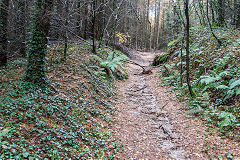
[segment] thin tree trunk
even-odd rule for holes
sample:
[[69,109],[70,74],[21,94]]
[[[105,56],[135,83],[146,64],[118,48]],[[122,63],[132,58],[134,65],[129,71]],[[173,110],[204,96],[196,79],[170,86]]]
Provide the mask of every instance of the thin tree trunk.
[[205,27],[206,24],[205,19],[205,15],[203,5],[201,1],[202,0],[198,0],[199,8],[202,18],[202,22]]
[[117,17],[117,13],[114,12],[117,10],[116,3],[116,1],[113,1],[113,7],[112,5],[113,9],[113,13],[114,11],[113,18],[113,39],[114,45],[113,46],[113,50],[115,50],[116,40],[116,31],[117,19],[116,15]]
[[[150,48],[151,43],[150,45],[151,37],[151,23],[149,18],[150,6],[150,0],[147,0],[147,19],[146,24],[147,22],[146,26],[147,24],[147,34],[146,45],[146,49],[150,49],[151,47]],[[147,43],[148,45],[150,47],[147,47]]]
[[157,25],[157,30],[156,43],[156,49],[160,48],[159,47],[159,41],[160,27],[159,23],[160,21],[160,17],[161,19],[160,14],[160,7],[161,3],[160,0],[159,0],[158,5],[158,11],[157,22],[158,20]]
[[189,30],[190,26],[189,17],[189,7],[188,9],[189,4],[189,0],[185,0],[185,4],[184,2],[185,8],[186,24],[185,33],[186,31],[186,73],[187,71],[186,75],[187,83],[189,91],[191,97],[193,97],[194,94],[193,93],[190,80],[190,59],[189,52],[190,54],[189,47],[190,41],[189,34],[190,36]]
[[65,5],[65,28],[64,43],[64,60],[66,60],[68,49],[68,26],[69,12],[69,0],[66,0]]
[[220,39],[218,39],[213,30],[212,27],[211,23],[209,19],[208,12],[208,8],[209,0],[207,0],[207,7],[206,5],[207,13],[207,18],[210,29],[213,36],[217,41],[220,48],[221,45],[221,43]]
[[100,31],[99,36],[100,34],[99,38],[100,42],[98,47],[101,48],[103,41],[104,31],[106,23],[105,12],[105,0],[101,0],[100,14],[99,18],[100,17],[99,19],[101,20],[100,23],[100,28],[99,33]]
[[85,16],[85,21],[84,24],[85,22],[84,27],[84,38],[86,41],[89,37],[89,4],[87,1],[86,3],[85,6],[86,4],[84,12]]
[[151,53],[152,47],[152,27],[150,22],[150,37],[149,42],[150,40],[149,45],[149,49]]
[[8,17],[9,0],[2,0],[2,2],[0,2],[0,66],[5,66],[7,63],[7,49],[8,43],[7,39]]
[[[214,12],[213,3],[211,1],[210,6],[210,7],[212,18],[212,24],[216,23],[215,22],[215,16]],[[207,13],[207,15],[208,15],[208,14]]]
[[123,32],[126,33],[127,33],[127,21],[128,23],[127,18],[127,3],[125,3],[124,12],[124,18],[123,22],[124,20],[123,24],[124,22],[123,26],[124,24],[123,28]]
[[186,35],[184,35],[182,40],[181,43],[180,57],[180,63],[181,61],[180,68],[180,87],[184,86],[183,85],[183,74],[182,76],[183,72],[183,52],[181,51],[183,51],[184,37]]
[[135,47],[137,51],[138,49],[138,31],[139,25],[137,21],[136,24],[136,28],[135,41]]
[[225,22],[225,0],[219,0],[217,1],[218,5],[217,7],[218,15],[218,25],[222,27],[224,26]]
[[155,51],[156,45],[155,47],[156,41],[156,36],[157,28],[156,30],[157,26],[156,28],[157,24],[157,0],[155,0],[155,4],[154,9],[155,7],[154,12],[155,12],[154,15],[155,13],[154,18],[154,26],[153,31],[154,29],[153,33],[154,31],[153,36],[154,34],[153,39],[153,48]]
[[97,53],[96,48],[96,35],[95,31],[96,21],[96,0],[94,0],[92,3],[93,14],[92,21],[92,42],[93,40],[92,47],[93,53],[96,54]]
[[[146,30],[145,26],[146,28],[145,24],[146,26],[145,21],[145,15],[143,21],[144,23],[141,24],[141,50],[144,50],[145,44],[144,45],[145,39],[144,40],[145,37]],[[143,15],[144,15],[144,14],[143,13]]]
[[26,0],[19,0],[18,7],[19,5],[20,15],[20,19],[18,24],[20,29],[20,52],[19,52],[21,56],[26,57],[26,43],[25,45],[26,41],[26,15],[27,5]]
[[240,1],[238,1],[237,3],[236,1],[236,5],[237,19],[236,28],[240,28]]
[[194,8],[195,12],[199,19],[200,25],[203,25],[202,20],[200,16],[196,7],[195,1],[193,4],[194,4]]
[[82,19],[81,15],[82,17],[81,12],[81,8],[82,10],[81,5],[82,2],[80,0],[78,3],[77,1],[77,6],[76,7],[78,14],[76,17],[77,21],[76,24],[77,28],[76,29],[77,35],[81,37],[81,36],[84,37],[84,32],[81,32],[81,27],[82,29],[81,24],[81,17]]

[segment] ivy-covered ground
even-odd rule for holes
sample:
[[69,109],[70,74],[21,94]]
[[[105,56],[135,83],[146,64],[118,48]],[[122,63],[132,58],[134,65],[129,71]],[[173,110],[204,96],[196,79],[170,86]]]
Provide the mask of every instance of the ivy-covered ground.
[[[191,28],[190,32],[191,37],[190,52],[191,60],[190,65],[192,88],[193,86],[194,97],[190,98],[188,95],[188,88],[185,79],[185,66],[184,57],[186,54],[182,40],[182,36],[175,40],[169,43],[168,53],[162,55],[155,59],[162,63],[161,72],[161,78],[164,85],[172,85],[174,90],[178,91],[178,95],[179,100],[186,100],[189,104],[187,108],[189,114],[202,117],[206,122],[209,127],[209,130],[213,130],[218,129],[218,133],[224,138],[230,138],[238,142],[240,141],[240,64],[240,34],[239,30],[229,29],[214,28],[215,33],[222,43],[220,47],[208,28],[202,27],[197,28]],[[165,57],[171,60],[167,62],[167,63]]]
[[114,111],[112,100],[115,94],[111,76],[110,78],[105,70],[114,70],[121,65],[120,61],[124,59],[120,52],[115,53],[117,60],[109,56],[112,51],[111,48],[98,48],[98,55],[102,62],[94,60],[91,56],[91,46],[83,41],[81,44],[73,43],[69,46],[67,60],[63,60],[63,45],[59,44],[51,44],[49,48],[46,60],[48,85],[44,90],[35,85],[24,81],[24,77],[27,64],[25,59],[19,58],[11,61],[6,68],[0,68],[0,159],[98,159],[113,159],[121,147],[112,141],[112,134],[107,130],[112,121],[110,116]]

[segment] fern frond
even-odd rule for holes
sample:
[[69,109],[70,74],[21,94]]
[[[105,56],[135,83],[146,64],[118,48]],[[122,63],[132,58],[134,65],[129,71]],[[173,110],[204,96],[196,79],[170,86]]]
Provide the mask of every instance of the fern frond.
[[202,76],[203,80],[202,78],[200,82],[203,84],[206,83],[204,84],[208,84],[216,82],[216,81],[220,80],[220,77],[216,77],[206,76]]
[[106,60],[108,61],[112,61],[113,60],[114,52],[113,52],[109,53],[109,54]]
[[230,72],[226,70],[227,71],[224,71],[220,73],[219,74],[220,77],[225,77],[223,76],[231,75],[231,73]]
[[104,61],[102,58],[96,55],[92,55],[90,56],[96,60],[101,63],[102,62]]
[[240,85],[240,79],[236,81],[234,81],[234,82],[230,84],[230,89],[232,89]]
[[220,85],[216,87],[217,89],[222,90],[229,89],[229,87],[225,85]]
[[235,91],[236,96],[240,95],[240,88],[236,89],[236,93]]

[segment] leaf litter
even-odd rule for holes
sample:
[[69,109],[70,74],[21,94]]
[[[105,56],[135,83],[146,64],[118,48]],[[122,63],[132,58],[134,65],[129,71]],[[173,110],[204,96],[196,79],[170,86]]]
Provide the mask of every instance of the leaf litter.
[[[239,152],[239,142],[228,139],[222,139],[215,130],[208,131],[208,128],[205,121],[190,116],[186,114],[187,112],[185,109],[186,104],[178,101],[175,97],[175,93],[171,91],[169,87],[163,87],[159,85],[161,83],[158,75],[160,71],[156,68],[152,69],[153,74],[140,74],[142,69],[136,65],[130,64],[129,65],[128,73],[130,78],[122,82],[117,82],[119,96],[116,107],[117,112],[114,118],[117,122],[113,127],[114,135],[119,143],[122,143],[124,150],[118,155],[119,159],[149,159],[153,160],[168,159],[174,159],[178,160],[185,159],[216,159],[220,157],[226,157],[233,154],[235,158],[240,157]],[[141,58],[134,61],[145,66],[150,64],[154,58],[154,53],[139,52]]]

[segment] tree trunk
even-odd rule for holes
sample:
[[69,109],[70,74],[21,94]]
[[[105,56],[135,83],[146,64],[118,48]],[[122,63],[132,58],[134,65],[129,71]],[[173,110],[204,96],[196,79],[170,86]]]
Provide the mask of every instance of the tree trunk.
[[240,28],[240,1],[238,1],[236,5],[237,18],[236,27],[236,28]]
[[189,33],[190,24],[189,19],[189,10],[188,6],[189,4],[189,0],[185,0],[185,4],[184,2],[185,8],[186,24],[185,30],[186,34],[186,71],[187,71],[186,75],[187,83],[189,91],[191,97],[193,97],[193,93],[190,80],[190,72],[189,70],[190,66],[189,68],[190,64],[189,47],[190,42]]
[[180,87],[184,86],[183,85],[183,52],[184,38],[183,38],[181,42],[180,56],[180,63],[181,61],[180,66]]
[[152,25],[150,23],[150,32],[149,45],[149,50],[151,53],[152,49]]
[[207,11],[207,16],[206,14],[208,22],[208,23],[212,34],[215,39],[217,40],[219,47],[221,46],[221,42],[220,39],[218,39],[213,30],[212,27],[211,23],[209,19],[208,12],[209,9],[208,8],[209,0],[207,0],[206,4],[207,3],[206,9]]
[[204,3],[200,0],[198,0],[199,8],[201,14],[202,22],[204,24],[201,24],[205,26],[206,24],[205,19],[205,15],[203,5],[202,3]]
[[127,17],[127,3],[125,3],[124,8],[124,13],[123,26],[123,33],[127,33],[127,22],[128,24]]
[[218,5],[217,7],[218,15],[218,19],[217,17],[218,21],[218,25],[222,27],[224,26],[225,22],[225,0],[219,0],[217,1]]
[[139,25],[137,21],[136,23],[136,28],[135,41],[135,49],[138,50],[138,35]]
[[96,0],[94,0],[92,3],[93,14],[92,21],[92,42],[93,40],[92,47],[93,53],[96,54],[97,53],[96,48],[96,35],[95,31],[96,19]]
[[195,12],[195,13],[199,19],[200,25],[203,25],[202,20],[200,16],[196,7],[195,1],[193,4]]
[[159,41],[160,27],[159,23],[160,21],[160,17],[161,19],[160,13],[161,1],[159,0],[158,7],[158,13],[157,22],[158,20],[157,25],[157,31],[156,44],[156,49],[159,49]]
[[68,28],[69,14],[69,0],[66,0],[65,5],[65,27],[64,42],[64,60],[66,60],[68,49]]
[[84,31],[84,38],[86,41],[89,37],[89,25],[90,27],[89,22],[89,3],[86,2],[85,11],[84,10],[85,14],[85,18]]
[[100,42],[98,47],[101,48],[103,40],[104,33],[106,24],[105,9],[105,0],[101,0],[100,8],[99,23],[99,32],[98,30],[99,34],[99,40]]
[[0,2],[0,66],[5,66],[7,63],[7,49],[8,43],[7,39],[8,17],[9,0],[2,0],[2,2]]
[[80,37],[84,37],[84,32],[81,32],[81,17],[82,19],[81,15],[81,11],[82,7],[81,9],[81,3],[84,3],[80,1],[78,3],[77,1],[77,6],[76,7],[78,14],[76,18],[77,19],[76,26],[77,26],[76,31],[78,36]]
[[106,21],[105,14],[105,0],[102,0],[100,6],[101,4],[101,9],[100,10],[101,12],[100,21],[101,19],[100,26],[101,24],[100,29],[100,35],[99,40],[102,41],[104,34],[104,30]]
[[113,16],[114,17],[113,20],[113,39],[114,45],[113,46],[113,50],[115,50],[116,38],[116,33],[117,19],[117,12],[116,14],[117,9],[116,5],[116,1],[113,1],[113,5],[112,8],[114,13]]
[[150,0],[147,0],[147,19],[146,24],[147,22],[146,26],[147,24],[147,29],[146,44],[146,48],[148,51],[151,47],[150,46],[151,44],[150,43],[151,39],[150,41],[151,37],[151,23],[149,18],[150,8]]
[[19,0],[18,5],[20,12],[20,19],[18,25],[20,29],[21,27],[20,32],[20,50],[19,52],[21,56],[26,57],[26,43],[25,45],[26,41],[26,16],[27,5],[26,0]]
[[[211,1],[210,6],[210,7],[212,18],[212,24],[216,23],[215,22],[215,16],[214,12],[213,3]],[[208,16],[208,15],[207,14],[207,16]]]
[[32,31],[32,35],[30,41],[28,57],[28,64],[26,76],[26,80],[34,83],[43,86],[46,84],[45,70],[45,57],[47,50],[47,44],[48,40],[47,37],[49,32],[50,26],[50,19],[53,6],[53,1],[55,0],[39,0],[35,2],[36,7],[35,12],[35,17],[33,18]]

